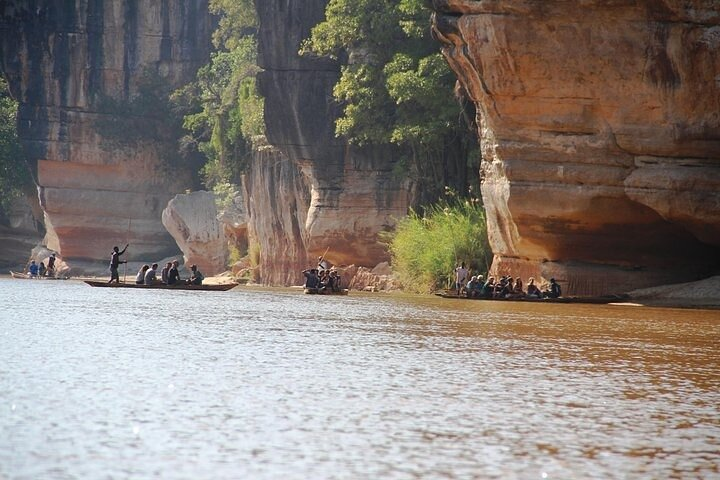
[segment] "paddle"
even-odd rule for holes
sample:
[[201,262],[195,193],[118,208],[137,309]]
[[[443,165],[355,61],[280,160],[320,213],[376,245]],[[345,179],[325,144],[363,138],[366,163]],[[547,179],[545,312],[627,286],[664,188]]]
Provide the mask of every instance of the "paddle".
[[321,266],[321,264],[329,250],[330,246],[329,245],[326,249],[326,250],[323,255],[319,258],[318,262],[318,266]]
[[[129,218],[128,221],[128,225],[127,242],[125,248],[124,250],[123,248],[123,253],[125,253],[129,245],[129,239],[131,228],[131,218]],[[124,270],[124,274],[123,283],[126,283],[127,262],[127,257],[126,257]]]

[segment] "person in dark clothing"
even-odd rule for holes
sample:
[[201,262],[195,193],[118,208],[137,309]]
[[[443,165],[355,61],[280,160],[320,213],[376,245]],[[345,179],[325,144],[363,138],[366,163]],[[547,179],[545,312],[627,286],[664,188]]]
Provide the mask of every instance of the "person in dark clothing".
[[172,266],[168,272],[168,285],[173,285],[179,283],[180,283],[180,278],[178,268],[179,264],[180,263],[176,260],[172,262]]
[[203,274],[198,270],[197,266],[193,264],[191,267],[191,275],[189,280],[188,281],[189,284],[196,285],[202,285],[204,278]]
[[543,293],[546,298],[557,298],[562,295],[561,288],[554,278],[550,278],[550,288]]
[[47,269],[46,270],[46,276],[51,277],[55,276],[55,266],[56,256],[53,252],[48,259]]
[[161,282],[164,284],[168,284],[169,272],[172,267],[172,262],[167,262],[161,272]]
[[302,272],[306,279],[305,284],[305,288],[311,289],[315,289],[319,288],[320,284],[320,280],[317,273],[317,269],[307,269]]
[[119,284],[119,275],[118,268],[120,263],[127,263],[127,261],[120,261],[120,255],[124,254],[129,245],[128,242],[121,252],[118,247],[114,245],[111,255],[110,264],[111,278],[108,283],[110,283],[114,280]]

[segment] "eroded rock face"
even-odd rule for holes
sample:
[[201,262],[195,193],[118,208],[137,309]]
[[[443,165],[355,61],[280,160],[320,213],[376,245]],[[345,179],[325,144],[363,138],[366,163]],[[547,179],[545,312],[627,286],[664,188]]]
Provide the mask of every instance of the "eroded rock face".
[[227,241],[220,223],[213,193],[205,191],[197,191],[189,194],[181,194],[174,197],[162,212],[162,223],[175,240],[177,244],[183,252],[186,268],[195,263],[203,275],[214,275],[227,270]]
[[[161,211],[172,197],[190,186],[191,173],[173,165],[173,159],[163,158],[165,147],[174,148],[174,139],[165,136],[136,139],[123,127],[109,132],[101,126],[114,123],[132,129],[142,120],[122,113],[150,76],[170,89],[190,81],[199,66],[208,61],[213,21],[208,12],[207,0],[185,0],[170,2],[143,0],[130,2],[78,0],[68,3],[40,0],[31,2],[4,2],[0,8],[0,59],[2,71],[19,103],[18,134],[30,161],[37,164],[37,180],[48,233],[46,244],[70,263],[106,262],[107,253],[113,245],[130,241],[134,246],[130,258],[159,258],[177,253],[177,248],[161,223]],[[152,125],[161,129],[166,119],[156,119]],[[115,111],[107,106],[110,99],[115,104]]]
[[701,277],[717,269],[720,262],[720,36],[720,10],[713,0],[539,2],[521,1],[435,0],[434,31],[449,62],[477,106],[482,144],[482,193],[487,210],[495,272],[557,278],[570,294],[600,294]]
[[[290,230],[278,236],[278,228],[262,220],[254,224],[255,234],[263,243],[262,255],[272,255],[262,262],[278,262],[272,267],[267,263],[263,271],[273,271],[274,278],[287,268],[310,267],[305,257],[316,258],[329,248],[328,257],[334,264],[374,265],[387,259],[387,253],[378,238],[378,233],[389,228],[396,219],[405,215],[412,195],[410,183],[404,178],[393,174],[393,167],[399,159],[392,148],[360,149],[348,146],[344,140],[335,137],[335,121],[342,111],[332,98],[332,90],[339,77],[339,64],[326,58],[298,56],[301,41],[309,37],[311,28],[323,19],[327,0],[294,0],[282,2],[267,2],[257,0],[256,5],[260,22],[259,39],[260,65],[264,70],[259,78],[260,91],[265,98],[265,118],[268,142],[279,150],[302,173],[305,195],[283,197],[289,192],[297,192],[297,175],[278,177],[274,185],[266,185],[276,197],[271,203],[259,204],[257,194],[251,206],[257,212],[272,212],[283,217],[282,224]],[[295,210],[278,214],[274,205]],[[289,277],[294,284],[301,279],[298,271]],[[285,255],[299,255],[293,259],[285,259]],[[292,183],[282,184],[283,178]]]

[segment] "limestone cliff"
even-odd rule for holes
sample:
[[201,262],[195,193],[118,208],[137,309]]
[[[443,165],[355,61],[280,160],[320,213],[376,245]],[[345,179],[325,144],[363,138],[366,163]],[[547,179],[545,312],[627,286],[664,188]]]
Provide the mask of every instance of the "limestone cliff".
[[477,105],[479,132],[483,146],[482,193],[487,208],[495,272],[558,278],[569,293],[592,294],[619,291],[700,277],[717,270],[720,263],[720,51],[720,10],[715,0],[574,1],[484,0],[434,0],[434,31],[452,68]]
[[[336,264],[357,264],[373,266],[386,258],[385,249],[378,239],[378,233],[390,227],[396,218],[405,214],[412,195],[411,187],[406,179],[397,177],[391,172],[398,159],[391,148],[361,149],[348,146],[344,140],[335,137],[333,124],[341,111],[332,96],[332,89],[339,77],[339,64],[326,58],[298,56],[301,41],[309,36],[311,28],[323,18],[327,0],[290,0],[275,2],[255,1],[260,23],[259,36],[260,66],[264,69],[259,78],[260,91],[265,98],[265,116],[268,142],[281,152],[281,158],[290,162],[273,182],[263,172],[250,183],[261,182],[266,191],[256,190],[255,199],[250,205],[256,211],[254,226],[256,238],[262,239],[262,254],[266,262],[262,277],[295,282],[300,279],[297,269],[310,258],[321,256],[329,247],[328,258]],[[279,166],[267,165],[260,168],[267,173]],[[270,216],[259,222],[261,213]],[[289,274],[286,269],[296,269]]]
[[[154,1],[150,0],[80,0],[60,3],[48,0],[2,2],[0,9],[0,65],[15,98],[20,102],[18,125],[19,137],[31,162],[36,163],[41,205],[45,213],[48,247],[59,252],[66,261],[105,261],[112,246],[130,240],[129,257],[147,261],[175,253],[177,249],[161,223],[161,213],[170,198],[190,185],[190,176],[164,155],[174,144],[174,139],[165,127],[166,118],[157,118],[157,112],[137,113],[143,109],[152,110],[137,97],[148,78],[155,79],[168,90],[190,80],[198,67],[208,60],[213,20],[208,13],[207,0]],[[129,108],[134,102],[140,103],[135,110]]]

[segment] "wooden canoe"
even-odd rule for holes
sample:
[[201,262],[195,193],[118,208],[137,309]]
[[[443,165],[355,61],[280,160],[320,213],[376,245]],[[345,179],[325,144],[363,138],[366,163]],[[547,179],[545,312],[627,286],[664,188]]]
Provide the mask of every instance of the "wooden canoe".
[[453,292],[437,292],[435,295],[445,298],[468,300],[477,300],[507,302],[521,302],[544,303],[573,303],[596,304],[606,304],[618,302],[623,302],[629,300],[629,295],[618,295],[590,296],[586,297],[578,296],[551,298],[541,298],[543,299],[529,297],[513,298],[496,298],[474,297],[468,297],[464,295],[459,295]]
[[40,280],[65,280],[68,278],[66,277],[42,276],[37,275],[33,277],[30,274],[12,271],[10,271],[11,277],[17,279]]
[[109,283],[105,281],[97,281],[85,280],[84,282],[89,285],[95,287],[124,288],[153,289],[182,290],[205,291],[226,291],[231,289],[238,285],[237,283],[213,284],[194,285],[184,284],[183,283],[171,285],[159,284],[147,285],[131,283]]
[[326,290],[322,290],[315,288],[304,288],[304,293],[307,294],[330,295],[348,295],[349,291],[348,289],[342,289],[338,291],[333,291],[325,289]]

